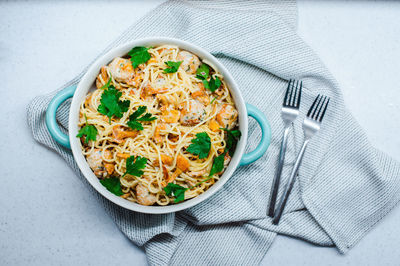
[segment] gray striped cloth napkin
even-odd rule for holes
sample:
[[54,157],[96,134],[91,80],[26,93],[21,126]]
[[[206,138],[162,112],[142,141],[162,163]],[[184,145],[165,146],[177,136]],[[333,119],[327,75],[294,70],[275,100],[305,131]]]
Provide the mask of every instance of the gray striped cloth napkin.
[[[104,51],[133,39],[152,36],[163,36],[183,39],[205,48],[218,58],[229,70],[237,81],[246,101],[256,106],[266,114],[272,126],[272,143],[266,155],[251,165],[238,168],[228,183],[215,195],[201,204],[182,212],[163,215],[147,215],[125,210],[106,200],[91,187],[80,172],[69,150],[63,148],[52,140],[45,126],[44,117],[47,105],[56,92],[70,85],[78,83],[85,70],[61,88],[47,95],[36,97],[28,107],[28,122],[37,141],[59,153],[75,171],[77,175],[106,210],[124,234],[137,245],[143,246],[151,265],[254,265],[261,261],[277,234],[283,234],[302,239],[323,246],[334,246],[343,254],[354,245],[387,213],[393,208],[400,198],[400,164],[371,146],[362,130],[346,108],[338,84],[311,49],[296,34],[297,11],[295,1],[254,1],[170,1],[158,7],[128,29]],[[274,226],[266,215],[270,189],[276,166],[283,126],[280,116],[281,105],[287,82],[291,78],[302,79],[305,86],[299,118],[295,122],[290,136],[283,178],[287,178],[303,139],[301,123],[307,110],[316,94],[322,93],[332,98],[320,132],[313,138],[307,151],[291,196],[279,226]],[[251,121],[248,150],[254,149],[260,134],[255,122]],[[58,120],[66,129],[68,122],[69,102],[65,102],[58,111]]]

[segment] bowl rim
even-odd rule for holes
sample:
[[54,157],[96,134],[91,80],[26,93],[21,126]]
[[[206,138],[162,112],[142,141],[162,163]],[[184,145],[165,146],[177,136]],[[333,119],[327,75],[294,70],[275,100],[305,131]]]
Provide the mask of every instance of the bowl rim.
[[[210,197],[220,190],[229,179],[239,165],[242,156],[244,152],[247,141],[248,129],[248,118],[245,103],[242,95],[236,82],[233,77],[223,64],[209,52],[202,48],[196,45],[183,40],[167,37],[150,37],[129,41],[110,50],[96,60],[88,69],[78,84],[77,88],[73,96],[69,116],[69,123],[68,130],[72,153],[77,164],[83,175],[93,188],[104,197],[119,206],[133,211],[150,214],[162,214],[180,211],[194,206],[202,202]],[[78,130],[79,109],[82,101],[94,84],[101,67],[109,63],[117,56],[125,56],[134,46],[158,46],[161,45],[175,45],[182,49],[193,53],[199,57],[202,61],[206,59],[210,63],[222,74],[234,100],[236,108],[238,111],[239,129],[243,135],[238,143],[234,154],[227,168],[218,181],[214,184],[206,191],[198,196],[184,201],[180,203],[163,206],[146,206],[126,200],[111,193],[101,184],[88,165],[84,156],[81,151],[81,144],[76,137]]]

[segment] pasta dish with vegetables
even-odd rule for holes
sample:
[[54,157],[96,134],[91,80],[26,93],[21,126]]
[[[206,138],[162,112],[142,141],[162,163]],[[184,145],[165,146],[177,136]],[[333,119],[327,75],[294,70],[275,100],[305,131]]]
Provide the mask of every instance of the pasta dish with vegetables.
[[96,79],[96,89],[89,93],[80,107],[79,120],[79,132],[77,136],[80,140],[83,154],[88,164],[103,186],[112,193],[125,199],[143,205],[165,205],[177,203],[200,195],[217,182],[229,163],[241,134],[238,128],[238,114],[232,97],[223,77],[211,63],[202,60],[197,56],[176,46],[164,45],[155,47],[134,47],[126,56],[114,58],[108,65],[102,67]]

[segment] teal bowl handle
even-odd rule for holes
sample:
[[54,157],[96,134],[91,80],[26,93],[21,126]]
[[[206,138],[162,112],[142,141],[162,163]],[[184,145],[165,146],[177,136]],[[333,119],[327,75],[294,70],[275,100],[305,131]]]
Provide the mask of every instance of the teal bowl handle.
[[266,117],[263,112],[262,112],[254,106],[250,104],[246,104],[247,111],[248,115],[256,120],[260,127],[262,132],[262,136],[260,141],[257,147],[252,151],[248,153],[243,155],[240,162],[240,165],[246,165],[252,163],[260,158],[265,153],[268,148],[270,144],[271,134],[271,130],[270,125]]
[[56,120],[56,114],[57,110],[62,103],[67,99],[72,97],[77,87],[74,85],[64,89],[55,95],[47,107],[45,119],[47,128],[50,134],[54,140],[63,146],[70,149],[70,143],[68,135],[62,132],[59,127]]

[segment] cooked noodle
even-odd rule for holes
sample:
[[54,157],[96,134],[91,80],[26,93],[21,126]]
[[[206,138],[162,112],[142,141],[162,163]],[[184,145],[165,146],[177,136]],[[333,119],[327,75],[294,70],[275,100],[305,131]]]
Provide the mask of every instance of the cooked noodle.
[[[164,45],[147,49],[152,58],[134,69],[128,63],[129,57],[116,59],[108,65],[103,67],[96,81],[97,89],[88,94],[80,109],[79,127],[83,127],[87,124],[95,126],[98,132],[96,140],[85,143],[85,138],[81,137],[82,151],[95,174],[101,179],[119,177],[124,199],[146,205],[166,205],[174,203],[174,195],[167,196],[165,189],[168,181],[188,189],[184,195],[185,200],[195,197],[204,192],[218,180],[223,171],[208,178],[215,157],[223,153],[226,147],[226,131],[220,128],[237,128],[237,113],[233,100],[222,75],[218,71],[210,66],[210,77],[218,77],[222,84],[214,93],[204,88],[202,81],[195,75],[201,61],[196,56],[171,45]],[[105,84],[109,81],[121,94],[120,101],[130,100],[129,109],[119,118],[114,116],[110,119],[98,111]],[[186,150],[198,133],[206,132],[211,140],[211,148],[207,157],[202,159]],[[146,112],[152,114],[157,120],[141,123],[144,129],[139,131],[128,128],[129,116],[141,106],[147,106]],[[140,156],[148,159],[141,177],[125,174],[126,170],[126,161],[128,156]],[[164,73],[167,61],[182,61],[183,57],[183,62],[176,73]],[[176,166],[181,161],[189,163],[189,167],[183,171]],[[230,159],[229,154],[225,152],[224,171]]]

